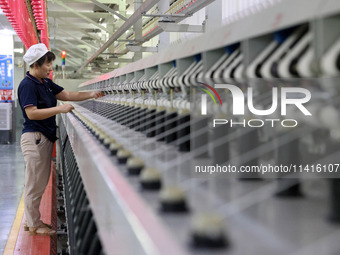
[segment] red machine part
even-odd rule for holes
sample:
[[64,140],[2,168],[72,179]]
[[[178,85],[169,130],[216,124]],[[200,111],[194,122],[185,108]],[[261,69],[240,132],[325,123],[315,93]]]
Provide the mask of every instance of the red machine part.
[[31,3],[33,11],[33,13],[37,27],[37,29],[41,31],[41,42],[44,43],[49,49],[49,39],[47,22],[46,9],[46,4],[44,0],[32,0]]
[[[0,5],[7,18],[27,49],[32,45],[38,43],[38,39],[36,34],[34,30],[33,22],[31,19],[25,0],[18,0],[14,1],[8,0],[0,0]],[[33,12],[38,14],[34,15],[37,23],[37,27],[41,32],[41,41],[46,44],[47,48],[49,46],[47,22],[46,21],[46,10],[45,1],[41,0],[33,0],[34,4]],[[34,7],[36,10],[35,12]]]

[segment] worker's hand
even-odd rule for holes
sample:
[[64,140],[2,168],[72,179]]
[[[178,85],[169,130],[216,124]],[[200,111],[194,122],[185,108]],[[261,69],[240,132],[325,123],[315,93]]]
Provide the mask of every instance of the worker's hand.
[[61,113],[66,113],[70,112],[75,108],[70,104],[63,104],[59,106]]
[[105,95],[100,91],[94,91],[92,92],[91,93],[91,97],[96,99]]

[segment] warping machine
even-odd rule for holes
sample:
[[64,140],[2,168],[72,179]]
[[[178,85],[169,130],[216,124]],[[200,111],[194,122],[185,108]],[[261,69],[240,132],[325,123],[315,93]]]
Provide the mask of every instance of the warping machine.
[[339,254],[340,188],[339,174],[340,136],[339,100],[340,48],[340,5],[338,1],[298,1],[286,0],[259,13],[186,42],[98,77],[79,86],[80,91],[101,90],[106,96],[96,100],[74,103],[75,110],[59,118],[60,136],[58,166],[62,171],[68,228],[69,250],[71,254],[259,254]]

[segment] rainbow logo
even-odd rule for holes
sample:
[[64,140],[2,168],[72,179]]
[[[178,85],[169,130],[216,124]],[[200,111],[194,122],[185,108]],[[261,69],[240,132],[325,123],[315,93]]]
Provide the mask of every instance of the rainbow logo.
[[[213,92],[217,97],[222,107],[222,102],[220,97],[216,90],[211,86],[207,84],[199,82],[198,83],[207,88],[209,88],[208,89],[202,88],[200,86],[199,88],[208,94],[213,100],[216,106],[217,104],[217,103],[212,93],[208,90],[209,89]],[[202,99],[201,104],[201,113],[202,115],[206,115],[207,113],[207,96],[206,94],[202,94],[201,99]]]

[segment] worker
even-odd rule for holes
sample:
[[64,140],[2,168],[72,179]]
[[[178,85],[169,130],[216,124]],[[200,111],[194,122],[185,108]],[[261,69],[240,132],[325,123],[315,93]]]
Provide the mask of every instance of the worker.
[[57,106],[57,100],[68,101],[79,101],[102,96],[102,93],[97,91],[87,92],[70,92],[58,85],[48,78],[52,70],[52,65],[55,58],[54,53],[50,52],[42,42],[31,46],[27,51],[23,58],[30,68],[25,77],[21,82],[18,88],[18,96],[19,102],[24,118],[23,130],[21,138],[21,147],[24,157],[26,167],[25,174],[24,200],[26,221],[25,230],[29,230],[30,234],[35,235],[52,235],[56,234],[51,225],[45,223],[40,219],[41,215],[39,209],[41,199],[50,178],[52,153],[54,143],[57,139],[56,134],[56,125],[55,116],[60,113],[66,113],[71,112],[74,108],[72,105],[67,103]]

